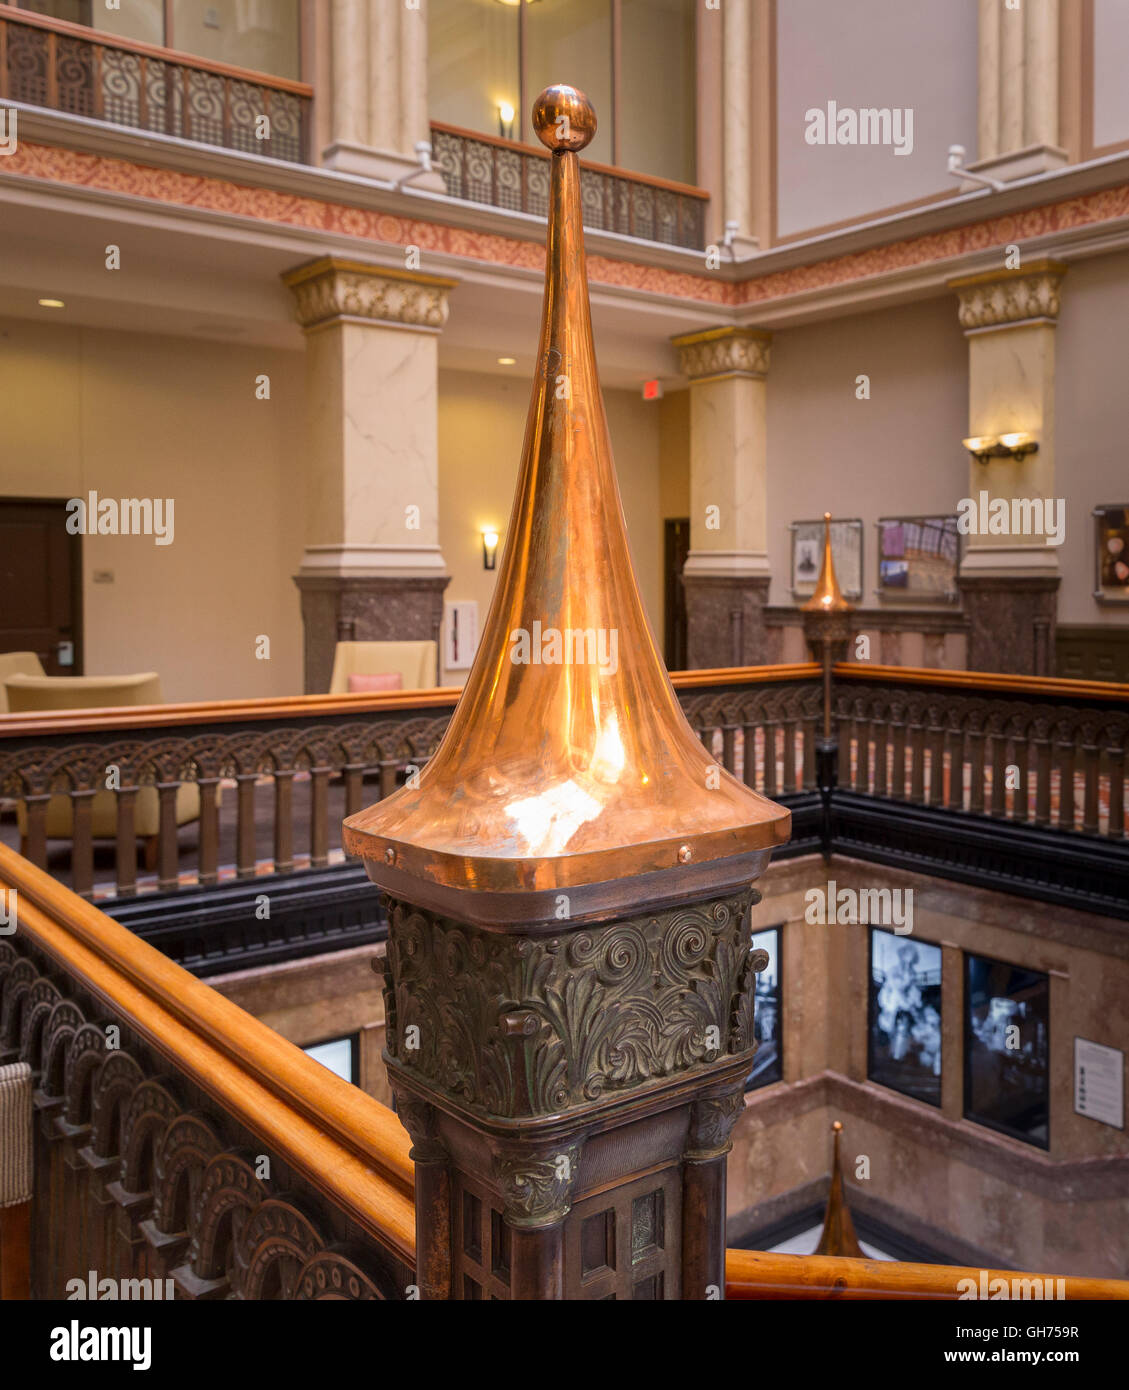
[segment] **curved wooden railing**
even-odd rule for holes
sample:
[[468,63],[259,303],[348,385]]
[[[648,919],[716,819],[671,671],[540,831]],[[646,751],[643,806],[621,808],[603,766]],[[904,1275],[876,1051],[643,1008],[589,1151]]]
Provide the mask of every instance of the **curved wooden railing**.
[[1041,1297],[1071,1300],[1129,1300],[1129,1281],[1068,1276],[1063,1277],[1006,1271],[816,1255],[806,1256],[731,1249],[726,1252],[726,1298],[731,1300],[796,1299],[825,1300],[955,1300],[988,1296],[1006,1286],[1012,1297]]
[[[0,900],[16,921],[16,932],[0,940],[0,1062],[21,1059],[31,1065],[38,1099],[33,1271],[37,1297],[61,1297],[66,1279],[94,1267],[110,1277],[175,1277],[183,1297],[214,1296],[223,1289],[258,1298],[264,1288],[287,1287],[292,1296],[316,1296],[323,1279],[358,1289],[356,1296],[401,1297],[414,1276],[413,1174],[407,1137],[394,1115],[11,851],[0,846]],[[107,1210],[105,1226],[90,1219],[87,1204]],[[226,1262],[224,1238],[235,1241],[234,1261]],[[79,1231],[90,1246],[76,1248]],[[243,1218],[231,1227],[233,1209]]]
[[[320,1066],[268,1028],[12,852],[0,847],[0,908],[13,909],[17,931],[0,939],[0,1064],[19,1059],[31,1067],[35,1096],[35,1189],[28,1222],[0,1230],[30,1231],[32,1296],[61,1298],[73,1277],[173,1279],[177,1298],[409,1298],[415,1296],[414,1173],[407,1136],[392,1112]],[[1019,1298],[1039,1285],[1047,1298],[1129,1299],[1129,1282],[817,1256],[804,1257],[729,1249],[726,1259],[726,1297],[733,1299],[956,1299],[1006,1280]]]

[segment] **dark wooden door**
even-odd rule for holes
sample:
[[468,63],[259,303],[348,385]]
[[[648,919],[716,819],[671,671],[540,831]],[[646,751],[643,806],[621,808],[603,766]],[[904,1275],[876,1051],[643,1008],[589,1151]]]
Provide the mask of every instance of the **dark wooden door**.
[[682,581],[682,571],[689,549],[690,523],[688,517],[664,520],[664,612],[665,616],[664,655],[668,670],[685,670],[687,655],[687,628],[685,596]]
[[0,651],[35,651],[49,675],[82,674],[81,612],[81,537],[67,533],[65,500],[0,499]]

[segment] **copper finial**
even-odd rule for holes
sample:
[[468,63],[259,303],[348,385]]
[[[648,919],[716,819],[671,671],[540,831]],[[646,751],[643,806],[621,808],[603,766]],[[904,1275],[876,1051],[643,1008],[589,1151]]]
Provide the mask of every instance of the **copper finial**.
[[843,1126],[837,1119],[832,1125],[833,1137],[833,1162],[830,1189],[821,1239],[813,1254],[855,1257],[863,1257],[863,1252],[858,1242],[845,1196],[841,1162],[840,1142]]
[[852,606],[842,595],[835,572],[833,559],[831,539],[831,512],[824,512],[825,533],[822,565],[814,593],[802,606],[803,611],[834,613],[850,611]]
[[[546,275],[541,336],[520,471],[495,593],[477,656],[447,732],[417,781],[345,821],[345,849],[365,858],[370,878],[391,893],[475,921],[538,920],[605,912],[624,901],[626,877],[650,875],[630,892],[656,902],[698,886],[746,883],[763,867],[772,846],[789,838],[790,814],[718,769],[715,760],[687,723],[659,655],[634,577],[593,349],[582,229],[579,154],[596,132],[596,117],[587,96],[570,86],[554,86],[539,95],[532,112],[539,139],[552,150]],[[562,914],[559,892],[569,890]]]

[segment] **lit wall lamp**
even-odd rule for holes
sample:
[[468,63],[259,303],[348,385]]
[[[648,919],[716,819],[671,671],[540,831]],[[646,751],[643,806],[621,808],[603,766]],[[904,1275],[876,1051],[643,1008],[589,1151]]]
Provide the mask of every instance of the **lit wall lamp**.
[[508,139],[512,139],[515,119],[515,108],[510,102],[502,101],[497,104],[499,136]]
[[490,571],[495,570],[499,536],[497,531],[490,528],[483,528],[482,532],[483,560],[485,570]]
[[1009,457],[1019,462],[1028,455],[1037,452],[1039,446],[1037,441],[1031,434],[1020,432],[1010,432],[996,436],[979,436],[966,438],[962,441],[965,448],[981,463],[992,457]]

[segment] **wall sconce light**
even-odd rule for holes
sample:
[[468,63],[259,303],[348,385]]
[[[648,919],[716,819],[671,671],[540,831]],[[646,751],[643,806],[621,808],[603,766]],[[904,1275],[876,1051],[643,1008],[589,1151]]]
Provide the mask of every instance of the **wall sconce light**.
[[515,108],[510,102],[502,101],[497,104],[499,132],[500,138],[513,139],[513,127],[515,116]]
[[1020,432],[1011,432],[996,436],[980,436],[965,438],[962,442],[965,448],[981,463],[992,457],[1009,457],[1019,462],[1028,455],[1038,451],[1038,442],[1031,434]]
[[483,560],[485,570],[490,571],[495,570],[499,536],[497,531],[489,528],[483,528],[482,532]]

